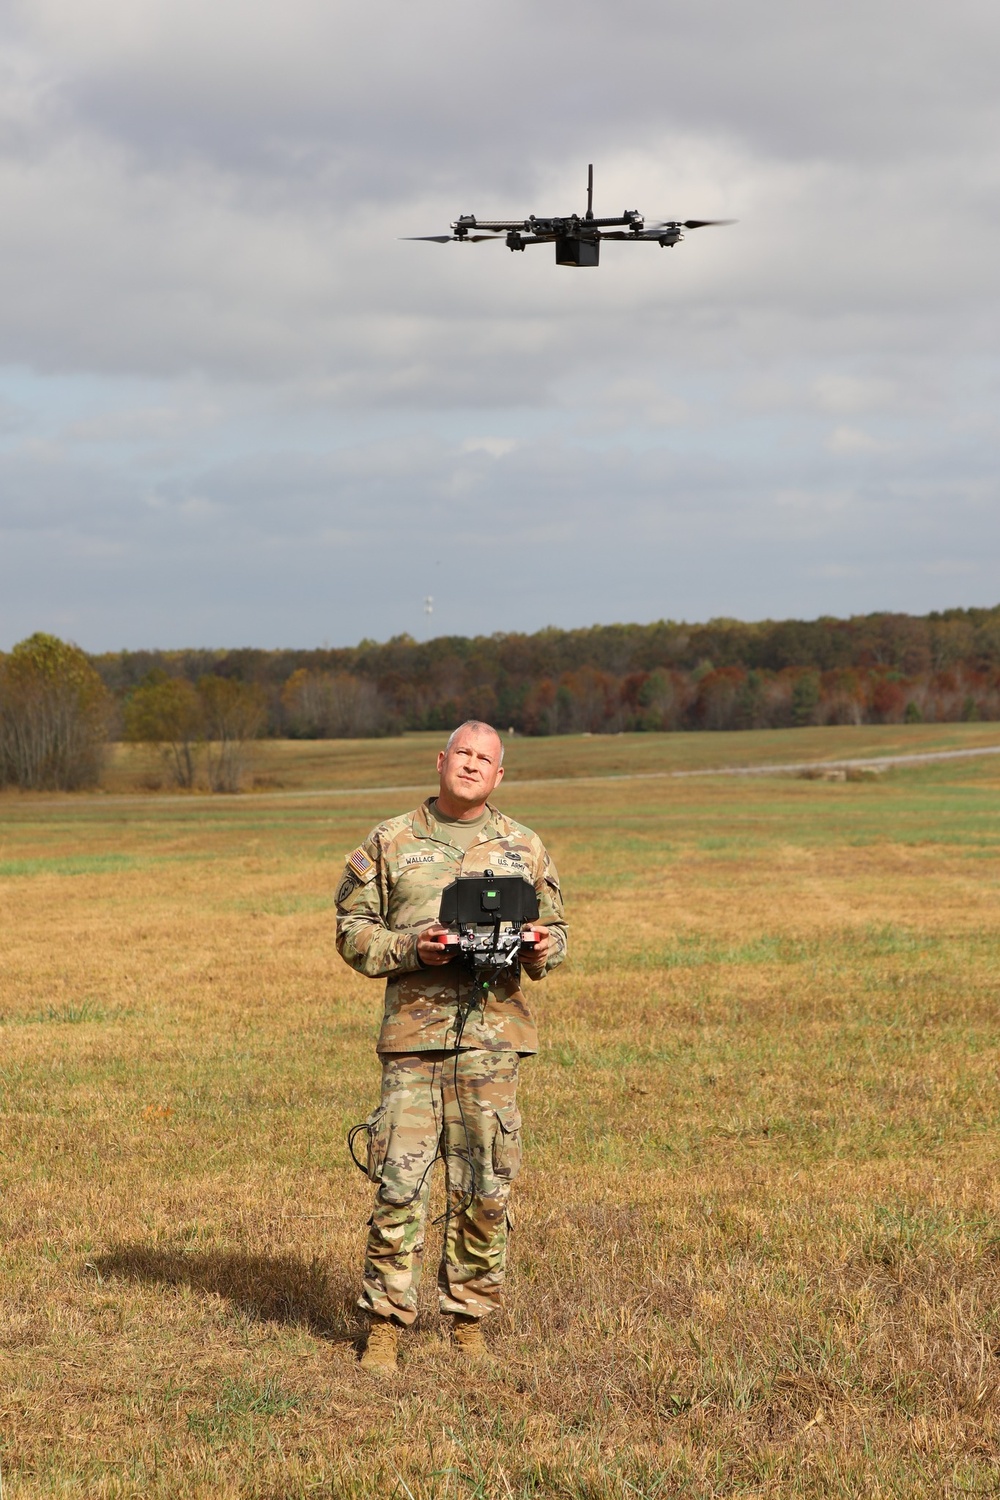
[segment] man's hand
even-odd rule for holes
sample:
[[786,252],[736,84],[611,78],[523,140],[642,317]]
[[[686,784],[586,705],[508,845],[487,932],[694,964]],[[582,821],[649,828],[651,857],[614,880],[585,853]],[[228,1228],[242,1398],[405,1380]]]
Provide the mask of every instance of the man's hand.
[[[439,940],[449,932],[441,923],[434,923],[421,931],[417,938],[417,954],[422,965],[428,967],[440,966],[453,961],[458,954],[458,943],[447,946]],[[542,968],[548,960],[554,950],[554,938],[549,928],[535,924],[523,930],[525,936],[533,935],[535,939],[534,946],[521,949],[521,960],[529,969]]]
[[533,923],[532,926],[523,930],[525,935],[534,934],[535,942],[533,947],[521,950],[521,959],[522,963],[533,968],[543,966],[551,955],[554,947],[554,940],[550,929]]
[[453,961],[458,952],[458,945],[446,946],[439,939],[449,930],[439,923],[434,923],[417,934],[417,954],[422,965],[430,967],[443,965]]

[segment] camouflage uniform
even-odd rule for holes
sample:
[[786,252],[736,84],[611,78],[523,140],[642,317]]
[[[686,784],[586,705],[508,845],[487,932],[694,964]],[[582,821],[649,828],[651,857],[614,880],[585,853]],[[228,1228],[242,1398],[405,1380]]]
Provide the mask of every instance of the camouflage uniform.
[[557,872],[537,835],[493,809],[474,843],[465,851],[450,841],[448,825],[435,821],[429,800],[415,811],[381,824],[349,858],[337,895],[337,947],[343,958],[361,974],[387,978],[384,1014],[377,1048],[383,1060],[382,1100],[368,1121],[368,1171],[379,1186],[368,1237],[361,1307],[408,1325],[415,1319],[432,1163],[444,1156],[449,1210],[439,1282],[441,1311],[479,1317],[496,1307],[504,1272],[508,1192],[520,1164],[520,1119],[515,1102],[519,1056],[537,1052],[536,1026],[516,976],[507,975],[473,997],[473,976],[459,962],[424,968],[417,957],[417,933],[438,920],[441,891],[460,874],[520,874],[536,887],[540,922],[552,930],[553,948],[545,963],[524,962],[524,971],[537,980],[566,956],[566,930]]

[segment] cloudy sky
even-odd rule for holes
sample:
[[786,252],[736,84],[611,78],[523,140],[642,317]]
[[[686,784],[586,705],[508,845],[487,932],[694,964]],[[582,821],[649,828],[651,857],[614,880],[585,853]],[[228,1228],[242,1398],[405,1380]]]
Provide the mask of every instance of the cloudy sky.
[[[302,645],[629,620],[782,617],[1000,602],[1000,10],[988,0],[511,0],[126,0],[2,0],[0,29],[0,649],[41,628],[95,650],[158,645]],[[399,236],[441,232],[463,210],[483,217],[583,211],[587,162],[595,162],[597,212],[739,219],[737,226],[693,231],[679,247],[605,245],[599,270],[556,268],[552,249],[405,243]]]

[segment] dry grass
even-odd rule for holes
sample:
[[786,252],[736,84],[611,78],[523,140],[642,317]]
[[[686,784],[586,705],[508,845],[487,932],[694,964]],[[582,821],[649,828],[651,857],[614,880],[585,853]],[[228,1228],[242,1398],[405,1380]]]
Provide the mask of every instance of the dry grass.
[[[722,754],[725,735],[514,744],[504,806],[542,831],[562,867],[573,922],[574,962],[536,991],[544,1052],[524,1069],[528,1160],[518,1190],[508,1309],[493,1333],[499,1368],[476,1381],[460,1373],[438,1340],[431,1286],[397,1386],[381,1390],[356,1370],[353,1299],[369,1189],[345,1158],[344,1132],[373,1102],[378,987],[351,976],[332,953],[330,895],[344,850],[406,797],[0,798],[0,1149],[6,1253],[0,1280],[0,1458],[6,1497],[429,1497],[904,1496],[996,1494],[1000,1438],[1000,1298],[997,900],[1000,766],[988,761],[894,772],[874,783],[658,781],[517,786],[513,776],[571,776]],[[424,739],[369,746],[267,747],[309,787],[415,781]],[[989,725],[807,733],[811,755],[875,745],[985,742]],[[805,738],[731,737],[740,759],[804,758]]]
[[[939,724],[866,726],[699,734],[627,734],[562,737],[556,740],[513,737],[507,741],[508,788],[513,780],[636,773],[646,775],[681,770],[944,750],[1000,743],[1000,726],[993,724]],[[260,741],[253,747],[247,790],[266,793],[309,794],[318,790],[369,787],[423,786],[442,737],[436,733],[412,733],[402,737],[371,741]],[[103,785],[110,794],[169,792],[173,789],[168,764],[156,749],[118,744],[113,748]]]

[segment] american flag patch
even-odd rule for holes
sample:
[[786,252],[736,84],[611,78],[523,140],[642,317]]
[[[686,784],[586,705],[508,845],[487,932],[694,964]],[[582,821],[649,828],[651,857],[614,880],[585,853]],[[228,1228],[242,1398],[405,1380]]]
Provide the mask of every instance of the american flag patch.
[[374,873],[375,865],[362,847],[358,847],[348,856],[347,865],[359,880],[365,881]]

